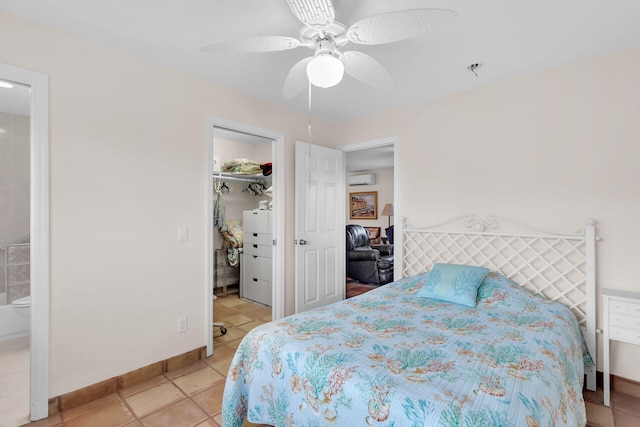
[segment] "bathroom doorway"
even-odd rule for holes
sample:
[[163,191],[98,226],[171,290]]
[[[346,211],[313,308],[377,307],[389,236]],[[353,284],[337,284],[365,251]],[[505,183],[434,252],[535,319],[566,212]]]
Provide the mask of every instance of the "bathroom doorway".
[[26,371],[27,385],[20,384],[25,403],[21,400],[12,408],[10,402],[0,408],[0,419],[10,419],[22,424],[23,419],[38,420],[48,416],[49,280],[49,176],[48,135],[48,77],[40,73],[0,63],[0,110],[4,113],[0,122],[0,158],[2,175],[0,221],[4,220],[4,225],[0,225],[0,247],[5,248],[2,252],[2,288],[7,302],[16,302],[27,295],[31,297],[26,320],[30,322],[30,328],[11,330],[5,335],[20,340],[17,345],[27,345],[28,361],[16,362]]
[[18,302],[29,302],[30,290],[30,175],[30,86],[13,81],[0,79],[0,419],[9,420],[19,425],[29,421],[29,377],[30,353],[29,346],[30,324],[28,304],[18,309]]

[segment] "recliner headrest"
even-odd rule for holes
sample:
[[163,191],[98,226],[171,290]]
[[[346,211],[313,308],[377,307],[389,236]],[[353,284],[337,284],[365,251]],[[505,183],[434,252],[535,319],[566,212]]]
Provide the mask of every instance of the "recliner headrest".
[[352,250],[355,248],[369,245],[369,236],[368,232],[364,227],[360,225],[351,224],[346,226],[346,241],[347,251]]

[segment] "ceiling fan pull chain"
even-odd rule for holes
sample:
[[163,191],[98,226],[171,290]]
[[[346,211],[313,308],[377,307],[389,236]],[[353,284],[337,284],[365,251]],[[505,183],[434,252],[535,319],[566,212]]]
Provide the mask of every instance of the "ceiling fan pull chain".
[[312,138],[312,133],[311,116],[312,94],[312,84],[309,80],[308,87],[308,126],[309,144],[311,144]]
[[309,99],[308,108],[309,112],[308,117],[308,135],[309,135],[307,168],[308,172],[308,182],[311,182],[311,170],[310,163],[311,159],[312,137],[311,112],[312,88],[312,84],[309,80],[308,87],[308,101]]

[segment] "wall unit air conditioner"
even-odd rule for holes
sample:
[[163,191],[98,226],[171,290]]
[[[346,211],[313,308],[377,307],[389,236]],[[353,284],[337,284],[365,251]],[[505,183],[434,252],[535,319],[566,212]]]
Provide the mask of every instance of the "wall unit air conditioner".
[[375,174],[362,174],[360,175],[356,175],[348,176],[347,179],[348,185],[352,186],[361,185],[372,185],[376,182],[375,178]]

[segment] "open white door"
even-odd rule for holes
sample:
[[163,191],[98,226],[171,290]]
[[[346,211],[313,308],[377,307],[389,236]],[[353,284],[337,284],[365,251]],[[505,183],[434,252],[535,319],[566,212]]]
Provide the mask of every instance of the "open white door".
[[295,147],[295,228],[296,250],[295,254],[296,270],[296,288],[295,309],[297,313],[344,299],[345,287],[345,255],[344,251],[345,229],[345,183],[342,151],[298,141]]

